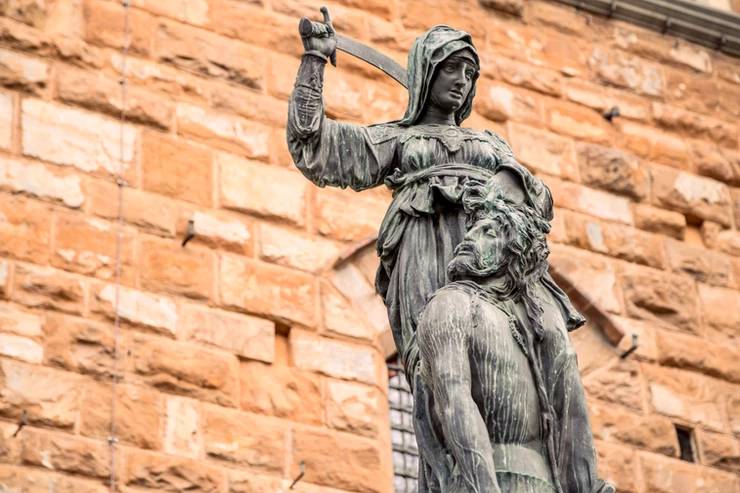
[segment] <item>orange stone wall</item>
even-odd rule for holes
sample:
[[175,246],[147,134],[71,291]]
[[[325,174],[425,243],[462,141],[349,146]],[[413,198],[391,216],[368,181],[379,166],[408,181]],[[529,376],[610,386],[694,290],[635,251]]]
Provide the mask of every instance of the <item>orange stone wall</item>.
[[[116,179],[122,142],[126,181],[121,259],[119,383],[116,394],[117,438],[114,472],[120,492],[274,493],[289,486],[304,460],[308,470],[295,492],[392,492],[383,311],[369,286],[373,259],[363,255],[349,268],[332,266],[354,242],[376,232],[391,196],[385,189],[359,193],[314,187],[294,169],[285,144],[286,104],[303,49],[296,33],[299,17],[318,14],[319,0],[132,0],[126,125],[120,126],[124,7],[113,0],[0,0],[0,307],[0,491],[105,493],[111,471],[109,449],[118,201]],[[470,127],[493,130],[508,139],[519,159],[552,187],[557,215],[550,238],[553,263],[614,318],[628,336],[585,374],[602,474],[624,493],[740,493],[740,60],[622,23],[587,17],[561,5],[539,0],[350,0],[327,2],[337,31],[378,48],[403,63],[414,38],[439,22],[472,32],[484,63]],[[365,124],[398,118],[405,107],[405,91],[383,74],[340,52],[338,69],[328,68],[325,82],[328,115],[346,121]],[[697,463],[681,462],[675,424],[694,430]],[[624,362],[618,356],[636,332],[641,348]],[[197,235],[185,248],[179,246],[192,218]],[[617,105],[622,115],[610,123],[600,113]],[[13,437],[24,409],[28,425]],[[588,345],[580,345],[581,358],[589,359]]]

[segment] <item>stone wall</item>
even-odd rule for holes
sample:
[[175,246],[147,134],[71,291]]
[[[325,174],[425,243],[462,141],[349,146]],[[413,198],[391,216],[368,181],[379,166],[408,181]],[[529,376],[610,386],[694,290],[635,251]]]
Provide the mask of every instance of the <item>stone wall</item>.
[[[333,270],[334,261],[356,241],[376,231],[391,196],[385,189],[356,193],[312,187],[293,167],[284,139],[287,104],[302,48],[295,31],[299,17],[318,14],[318,0],[133,0],[128,68],[127,124],[120,128],[123,7],[113,0],[0,0],[0,227],[0,491],[104,493],[111,470],[109,444],[118,201],[115,180],[122,141],[126,181],[121,259],[119,383],[116,404],[118,446],[113,466],[120,492],[273,493],[288,486],[305,459],[308,471],[295,491],[388,492],[392,489],[383,321],[361,268]],[[551,259],[630,334],[640,334],[640,349],[623,362],[617,353],[586,376],[603,475],[626,493],[740,493],[740,309],[740,60],[624,24],[586,17],[560,5],[538,0],[349,0],[328,4],[336,29],[403,62],[414,38],[435,23],[446,23],[472,32],[484,60],[471,127],[492,129],[508,139],[520,160],[550,184],[557,204]],[[340,53],[338,69],[327,69],[327,112],[334,118],[359,123],[387,121],[403,114],[405,91],[381,73]],[[676,425],[692,430],[697,463],[680,460]],[[179,246],[192,218],[197,235],[185,248]],[[609,123],[600,113],[617,105],[622,115]],[[25,408],[28,425],[12,438]]]

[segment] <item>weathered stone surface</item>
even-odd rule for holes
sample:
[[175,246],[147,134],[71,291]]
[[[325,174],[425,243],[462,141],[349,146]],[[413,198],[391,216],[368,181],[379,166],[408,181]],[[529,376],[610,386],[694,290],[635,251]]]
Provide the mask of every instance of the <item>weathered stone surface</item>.
[[685,133],[694,138],[705,138],[716,142],[721,145],[734,148],[738,137],[737,128],[729,123],[673,106],[660,103],[652,103],[652,114],[658,124],[666,129]]
[[[146,232],[170,237],[174,236],[177,211],[174,202],[163,197],[137,189],[126,187],[124,191],[123,199],[124,203],[124,221]],[[95,180],[88,183],[87,190],[89,198],[89,209],[97,216],[111,220],[117,220],[119,212],[118,187],[110,181]]]
[[524,10],[524,0],[480,0],[479,3],[484,7],[510,14],[514,16],[521,17]]
[[[118,173],[120,166],[120,123],[97,115],[53,103],[48,103],[33,99],[25,99],[22,104],[21,122],[24,129],[22,140],[23,153],[28,156],[61,165],[72,166],[86,172],[96,172],[108,175]],[[123,132],[123,163],[126,180],[133,181],[135,177],[133,170],[135,149],[138,138],[137,130],[127,124]]]
[[320,378],[316,375],[293,368],[280,365],[269,366],[258,362],[242,362],[240,366],[240,400],[242,409],[253,413],[264,414],[299,422],[318,425],[323,422],[323,410],[321,398],[321,385]]
[[661,96],[664,92],[664,77],[662,69],[658,66],[634,57],[615,51],[607,51],[600,47],[595,47],[589,60],[589,65],[596,73],[599,79],[614,86],[631,90],[639,94],[651,96]]
[[[0,193],[0,251],[1,255],[46,265],[49,257],[51,238],[52,214],[50,209],[41,204],[18,197]],[[0,173],[3,168],[0,164]]]
[[264,88],[264,79],[265,55],[256,49],[240,42],[219,36],[201,29],[163,20],[157,27],[155,43],[155,55],[158,60],[192,72],[220,78],[258,90]]
[[[176,96],[180,99],[192,101],[204,101],[207,97],[207,83],[201,79],[192,75],[167,65],[159,64],[141,58],[130,57],[126,58],[127,73],[127,83],[148,88],[163,93]],[[122,67],[122,57],[120,51],[109,54],[109,63],[116,72],[120,74]]]
[[489,85],[482,81],[477,91],[477,96],[474,102],[474,109],[484,117],[495,122],[504,122],[509,120],[529,124],[540,124],[542,120],[542,103],[538,97],[524,90],[513,90],[509,86],[498,84]]
[[[125,12],[122,5],[101,0],[85,1],[84,15],[85,21],[85,41],[95,45],[102,45],[114,48],[118,51],[122,51],[124,38],[122,34],[124,27]],[[151,40],[155,26],[153,17],[147,13],[133,8],[130,12],[130,34],[128,40],[128,48],[135,54],[147,57],[151,52]]]
[[126,464],[125,481],[127,485],[150,488],[165,492],[177,493],[183,491],[190,491],[198,493],[220,493],[224,491],[226,478],[224,470],[194,460],[136,450],[127,450],[126,455]]
[[194,305],[182,305],[182,324],[179,332],[180,338],[196,340],[214,345],[233,352],[239,356],[271,363],[274,359],[274,349],[275,323],[268,320],[211,309]]
[[389,329],[387,310],[381,299],[375,292],[374,284],[370,282],[354,264],[350,263],[345,263],[344,265],[336,267],[330,280],[334,286],[342,295],[350,300],[359,314],[364,315],[364,319],[372,325],[376,333],[380,333]]
[[700,333],[701,328],[696,286],[693,280],[684,276],[675,275],[647,269],[631,268],[621,276],[620,284],[623,290],[627,313],[636,318],[669,324],[687,332]]
[[318,189],[316,193],[316,202],[314,212],[319,233],[342,241],[355,241],[374,233],[378,230],[387,209],[389,200],[384,200],[365,194],[358,195],[350,191],[334,189]]
[[270,155],[270,129],[263,125],[252,122],[236,116],[223,113],[219,113],[181,102],[177,107],[177,119],[178,133],[195,139],[209,146],[242,155],[253,159],[268,160]]
[[100,478],[109,478],[110,462],[110,448],[108,444],[102,441],[95,441],[68,435],[41,430],[34,430],[26,429],[22,436],[22,445],[21,460],[23,464],[46,468],[58,471]]
[[611,141],[612,128],[598,112],[569,103],[554,102],[546,107],[546,118],[550,129],[554,132],[574,137],[578,139],[605,144]]
[[[360,311],[350,304],[348,300],[327,283],[322,282],[321,287],[321,303],[323,318],[323,327],[327,332],[362,339],[368,339],[372,337],[373,333],[367,323],[366,317],[363,317]],[[386,314],[386,319],[381,321],[385,324],[388,323]]]
[[699,296],[704,309],[705,321],[708,327],[716,333],[728,338],[735,339],[740,338],[740,311],[727,308],[740,306],[740,294],[738,291],[715,287],[699,284]]
[[13,131],[14,111],[15,101],[18,99],[11,93],[0,92],[0,149],[10,150],[13,142]]
[[602,222],[583,215],[564,211],[566,242],[573,245],[601,253],[605,253],[618,258],[652,267],[663,268],[666,262],[663,246],[663,239],[659,236],[651,234],[623,225]]
[[220,297],[222,305],[273,318],[294,322],[311,327],[316,325],[316,310],[317,282],[312,276],[282,267],[274,266],[250,259],[222,254],[220,262]]
[[736,478],[734,474],[703,468],[697,465],[674,459],[668,459],[653,455],[643,454],[641,460],[645,485],[651,491],[657,493],[731,493],[736,490]]
[[688,371],[666,368],[643,364],[641,368],[648,382],[652,408],[659,413],[667,416],[681,419],[719,431],[726,431],[726,423],[724,415],[724,391],[717,381],[705,376]]
[[35,95],[40,95],[44,93],[50,81],[50,68],[48,64],[37,59],[27,57],[14,52],[4,50],[0,50],[0,85],[8,88],[25,92]]
[[633,446],[676,458],[679,454],[679,445],[675,429],[671,421],[663,417],[651,415],[645,416],[629,412],[610,406],[592,404],[589,406],[592,428],[595,438],[611,441],[615,440]]
[[695,371],[740,384],[740,369],[736,363],[737,355],[740,349],[734,344],[721,344],[700,338],[661,330],[656,331],[660,364]]
[[214,406],[206,406],[204,410],[204,430],[205,450],[209,457],[226,461],[241,466],[264,472],[281,473],[284,467],[286,451],[286,429],[282,422],[241,412],[222,409]]
[[[124,443],[140,448],[151,449],[159,449],[161,445],[161,428],[160,424],[162,412],[163,399],[156,391],[142,387],[118,384],[116,388],[116,437]],[[90,382],[84,388],[80,406],[80,433],[85,436],[93,438],[101,441],[110,436],[111,408],[111,385],[102,383]]]
[[562,93],[562,77],[556,72],[552,70],[536,68],[530,65],[511,60],[504,58],[496,58],[489,61],[494,67],[488,67],[483,70],[494,72],[498,78],[503,79],[506,83],[546,94],[552,96],[559,97]]
[[577,149],[580,168],[580,176],[584,183],[600,188],[631,197],[637,200],[642,200],[647,197],[649,190],[649,177],[648,172],[634,156],[605,147],[594,145],[580,144]]
[[195,145],[183,138],[174,138],[153,132],[148,132],[143,134],[142,143],[142,155],[143,189],[205,206],[211,206],[213,199],[213,153],[204,147]]
[[67,313],[81,315],[83,311],[87,289],[87,284],[83,279],[52,268],[20,264],[17,264],[15,268],[13,289],[11,299],[20,303],[31,307],[62,311]]
[[195,400],[168,396],[166,399],[164,417],[165,421],[163,447],[163,451],[168,454],[186,457],[194,459],[200,459],[202,438],[199,429],[201,420],[200,415],[200,403]]
[[0,484],[12,491],[35,493],[43,493],[50,490],[56,493],[104,493],[110,489],[99,481],[61,476],[54,473],[48,473],[28,468],[15,467],[3,464],[0,468]]
[[690,151],[690,158],[695,170],[698,174],[712,178],[716,180],[728,183],[737,183],[740,178],[740,153],[722,148],[713,143],[696,142],[692,142],[689,147]]
[[16,334],[25,337],[38,337],[42,335],[41,324],[41,316],[35,313],[32,313],[21,310],[13,305],[8,303],[0,303],[0,332]]
[[139,278],[141,287],[149,290],[180,295],[196,299],[206,300],[214,298],[214,266],[215,260],[213,252],[194,245],[187,248],[182,248],[181,242],[151,237],[142,239],[140,243],[141,260]]
[[360,384],[331,380],[326,380],[326,403],[327,425],[332,428],[373,438],[378,435],[378,425],[383,422],[379,419],[385,408],[382,397],[377,389]]
[[[171,299],[127,288],[121,287],[118,294],[118,304],[117,311],[119,316],[122,320],[134,325],[146,327],[154,331],[168,335],[173,335],[177,327],[178,317],[176,305]],[[116,287],[112,284],[95,284],[91,298],[91,311],[105,316],[110,319],[115,318]]]
[[[11,284],[10,278],[13,272],[13,265],[6,261],[2,261],[0,264],[0,298],[7,298],[10,290]],[[0,309],[0,327],[2,327],[3,322],[2,316],[3,311],[4,310]]]
[[[298,173],[246,160],[235,155],[219,153],[216,157],[220,179],[219,185],[220,202],[223,207],[260,216],[280,219],[299,225],[304,225],[307,185],[305,179]],[[275,201],[273,197],[281,197],[281,201]]]
[[699,442],[702,452],[702,463],[711,467],[716,467],[720,469],[725,469],[736,474],[740,473],[740,440],[723,435],[712,433],[701,433]]
[[376,365],[375,351],[371,348],[347,344],[342,342],[319,337],[304,331],[293,329],[290,333],[290,342],[293,360],[296,367],[306,370],[319,372],[331,377],[355,380],[373,385],[377,383],[378,371]]
[[31,339],[11,334],[0,334],[0,355],[13,358],[31,363],[41,363],[44,357],[43,347],[37,342]]
[[578,181],[578,168],[575,157],[573,140],[531,127],[510,123],[509,128],[509,143],[518,161],[532,170],[574,181]]
[[727,286],[731,281],[731,275],[730,262],[728,257],[719,253],[690,245],[677,241],[665,241],[668,262],[675,273],[685,273],[693,276],[699,281],[715,285]]
[[570,277],[578,287],[605,310],[612,313],[621,313],[621,297],[614,268],[603,257],[577,249],[558,245],[550,245],[551,253],[549,257],[550,264]]
[[77,376],[54,371],[9,360],[2,360],[0,364],[0,414],[8,418],[19,420],[24,409],[28,410],[27,422],[32,425],[40,425],[70,430],[75,426],[80,407],[80,380]]
[[732,121],[740,115],[740,105],[738,105],[738,97],[740,93],[740,89],[737,85],[729,84],[708,75],[702,74],[694,76],[691,72],[666,68],[666,87],[669,102],[683,106],[692,111],[703,113],[716,117],[724,118]]
[[[76,70],[60,69],[57,74],[57,88],[58,99],[63,102],[83,107],[87,109],[120,118],[123,107],[120,85],[117,81],[105,77],[101,72],[97,76]],[[174,105],[163,102],[162,98],[153,93],[140,88],[134,87],[126,91],[126,120],[152,126],[164,130],[168,130],[172,128],[174,121]]]
[[131,349],[133,360],[133,370],[140,375],[151,385],[157,388],[216,403],[227,406],[236,406],[238,363],[236,356],[223,352],[210,350],[191,344],[135,334],[132,338]]
[[[266,476],[232,470],[228,470],[228,493],[272,493],[289,487],[293,481],[285,480],[272,476]],[[294,489],[299,490],[301,483],[299,482]]]
[[332,263],[338,258],[342,250],[338,244],[329,240],[298,233],[284,228],[275,227],[263,222],[260,226],[260,257],[265,261],[310,272],[318,273],[331,267]]
[[597,460],[599,477],[615,487],[619,492],[630,493],[638,493],[638,488],[637,471],[638,469],[635,452],[631,448],[614,444],[597,441],[595,444],[597,453]]
[[633,224],[633,219],[629,199],[612,195],[605,192],[566,182],[555,179],[549,179],[547,183],[551,191],[556,206],[595,216],[600,218],[625,224]]
[[304,460],[313,467],[307,467],[304,478],[305,482],[360,492],[383,492],[383,485],[378,479],[382,477],[380,451],[375,443],[366,439],[309,428],[296,428],[293,432],[292,446],[294,459],[291,474],[297,473],[300,460]]
[[584,378],[584,385],[587,395],[604,401],[622,405],[638,411],[643,411],[643,399],[641,379],[638,364],[626,361],[619,362],[598,370]]
[[254,227],[252,222],[239,215],[221,211],[210,211],[206,212],[186,210],[181,213],[177,226],[177,234],[183,236],[187,234],[188,228],[187,220],[192,220],[196,236],[190,241],[194,244],[201,243],[213,248],[221,248],[241,255],[252,256],[255,249]]
[[122,284],[130,285],[135,282],[135,234],[131,231],[122,231],[122,239],[120,253],[118,249],[118,229],[115,223],[95,218],[86,218],[80,215],[56,214],[54,226],[54,248],[51,260],[52,266],[65,270],[110,281],[115,281],[117,261],[120,257],[121,279]]
[[98,323],[85,319],[50,313],[47,313],[44,326],[46,352],[44,360],[46,364],[77,372],[107,377],[112,376],[114,353],[114,342],[112,329],[109,325]]
[[4,167],[7,174],[0,178],[0,183],[7,185],[14,191],[25,193],[49,202],[62,204],[68,207],[76,209],[80,208],[87,198],[81,189],[81,180],[77,175],[69,173],[62,173],[51,169],[39,164],[34,164],[13,160],[7,160],[0,167]]
[[670,236],[679,240],[683,240],[686,227],[686,219],[684,215],[676,212],[669,211],[648,205],[644,204],[635,204],[633,211],[635,226],[641,229]]

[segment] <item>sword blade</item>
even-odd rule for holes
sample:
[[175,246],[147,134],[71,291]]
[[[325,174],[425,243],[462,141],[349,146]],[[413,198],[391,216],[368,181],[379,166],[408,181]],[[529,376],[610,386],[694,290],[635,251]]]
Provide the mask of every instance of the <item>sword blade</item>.
[[338,49],[366,62],[384,72],[405,87],[407,87],[407,70],[402,66],[389,57],[372,48],[347,37],[337,34],[336,37]]

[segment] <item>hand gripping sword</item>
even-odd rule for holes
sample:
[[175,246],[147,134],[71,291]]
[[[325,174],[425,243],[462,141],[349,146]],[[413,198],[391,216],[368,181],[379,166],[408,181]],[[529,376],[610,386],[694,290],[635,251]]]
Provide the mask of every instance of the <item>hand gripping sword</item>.
[[[324,23],[313,22],[306,18],[301,19],[299,26],[299,31],[302,36],[307,37],[326,37],[335,36],[337,43],[337,49],[364,61],[385,73],[405,87],[407,87],[407,70],[391,58],[370,47],[352,39],[335,33],[330,21],[328,11],[326,7],[322,7],[321,11],[324,16]],[[336,66],[336,56],[334,53],[331,58],[332,64]]]

